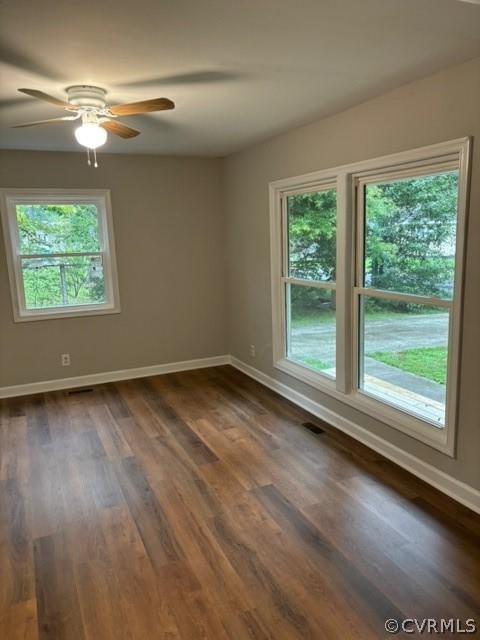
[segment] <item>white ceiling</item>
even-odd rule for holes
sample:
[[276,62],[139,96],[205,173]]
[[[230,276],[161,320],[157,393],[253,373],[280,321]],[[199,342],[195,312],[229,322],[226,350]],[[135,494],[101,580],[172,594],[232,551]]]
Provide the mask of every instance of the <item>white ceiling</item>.
[[480,55],[480,5],[456,0],[135,0],[0,0],[1,65],[0,70],[0,139],[3,148],[66,150],[79,150],[73,138],[73,123],[23,129],[9,129],[12,124],[62,115],[62,111],[15,92],[18,87],[36,88],[63,98],[65,87],[72,84],[95,84],[108,88],[110,104],[164,96],[174,99],[177,108],[172,112],[123,118],[124,122],[143,131],[140,137],[126,141],[110,136],[104,151],[116,152],[212,155],[224,155],[288,129],[348,107],[438,69]]

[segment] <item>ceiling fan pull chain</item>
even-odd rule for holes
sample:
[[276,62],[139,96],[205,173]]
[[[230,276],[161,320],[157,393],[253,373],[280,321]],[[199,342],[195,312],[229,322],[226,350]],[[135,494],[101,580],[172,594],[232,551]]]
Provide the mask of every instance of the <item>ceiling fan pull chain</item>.
[[94,167],[97,168],[98,168],[98,165],[96,153],[96,149],[93,150],[94,156]]
[[90,167],[91,165],[90,154],[90,150],[91,149],[87,148],[87,163]]

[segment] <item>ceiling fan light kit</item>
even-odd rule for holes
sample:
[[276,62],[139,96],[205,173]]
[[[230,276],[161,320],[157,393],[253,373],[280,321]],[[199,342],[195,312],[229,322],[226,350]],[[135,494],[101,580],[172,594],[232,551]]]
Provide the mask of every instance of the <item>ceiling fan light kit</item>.
[[96,149],[104,144],[107,139],[107,131],[97,123],[93,122],[83,122],[83,124],[75,130],[75,137],[78,143],[90,149]]
[[64,117],[38,121],[15,125],[15,127],[25,127],[69,121],[81,120],[82,124],[74,130],[74,134],[78,143],[87,148],[87,159],[90,166],[90,153],[92,150],[94,157],[94,166],[97,168],[96,149],[105,144],[109,132],[125,139],[136,137],[140,132],[116,120],[117,116],[126,116],[173,109],[175,105],[172,101],[166,98],[161,98],[108,107],[106,101],[106,90],[100,87],[88,85],[73,85],[66,89],[67,101],[61,100],[37,90],[20,88],[19,91],[34,98],[42,100],[61,108],[73,114]]

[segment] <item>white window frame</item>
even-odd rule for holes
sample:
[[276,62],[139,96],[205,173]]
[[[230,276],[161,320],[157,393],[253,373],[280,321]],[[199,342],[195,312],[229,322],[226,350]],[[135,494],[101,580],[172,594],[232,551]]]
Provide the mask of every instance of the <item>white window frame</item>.
[[[269,183],[270,205],[271,284],[272,303],[273,363],[274,367],[311,386],[412,437],[450,456],[455,457],[456,427],[457,422],[463,292],[464,258],[470,162],[470,138],[463,138],[290,178]],[[402,172],[408,176],[422,174],[452,166],[459,169],[459,178],[454,289],[450,310],[447,374],[446,424],[442,429],[427,420],[382,401],[361,390],[358,385],[359,330],[357,300],[363,289],[358,286],[359,243],[361,238],[363,219],[358,210],[357,190],[365,181],[382,179],[390,173],[396,177]],[[336,376],[335,380],[289,359],[286,352],[285,281],[285,196],[295,191],[314,191],[320,184],[336,184],[337,198],[336,331]],[[438,306],[447,306],[444,300],[438,300]],[[413,296],[417,302],[422,302],[422,298]]]
[[[120,307],[111,203],[109,190],[32,189],[1,189],[0,194],[2,221],[10,285],[14,321],[18,322],[119,313]],[[40,309],[26,309],[21,263],[22,255],[20,251],[20,242],[16,214],[16,205],[29,204],[93,204],[97,207],[100,248],[99,252],[62,253],[42,254],[37,257],[62,257],[69,255],[99,255],[102,259],[105,288],[105,302],[95,304],[71,305]]]

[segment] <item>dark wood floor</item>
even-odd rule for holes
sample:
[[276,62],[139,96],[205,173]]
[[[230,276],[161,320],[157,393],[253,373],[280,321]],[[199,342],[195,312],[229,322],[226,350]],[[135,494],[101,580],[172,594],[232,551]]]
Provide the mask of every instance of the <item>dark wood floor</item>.
[[480,519],[363,446],[318,421],[228,366],[94,387],[82,393],[59,392],[3,401],[0,406],[0,639],[5,640],[155,640],[159,639],[270,640],[294,639],[359,640],[385,638],[384,623],[387,618],[476,618],[480,624]]

